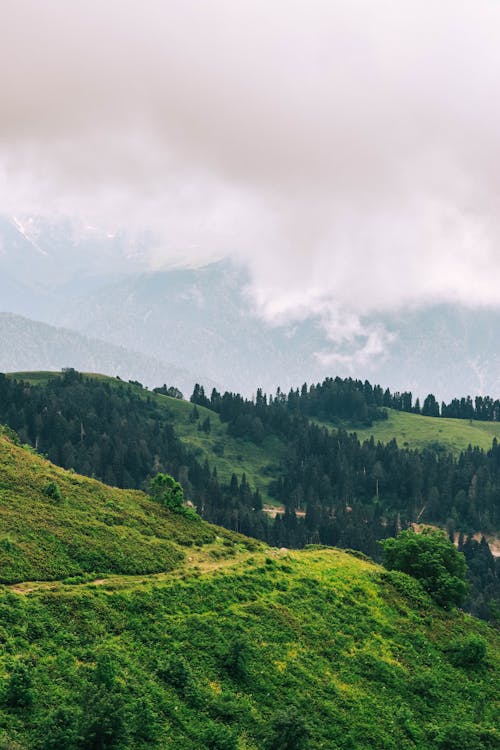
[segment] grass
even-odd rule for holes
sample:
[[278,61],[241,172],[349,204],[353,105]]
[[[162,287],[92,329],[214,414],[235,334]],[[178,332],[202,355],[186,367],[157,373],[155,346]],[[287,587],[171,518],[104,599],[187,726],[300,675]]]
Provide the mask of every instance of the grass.
[[[97,746],[80,744],[74,735],[90,733],[106,723],[111,700],[114,716],[112,740],[103,747],[250,750],[281,747],[273,727],[284,718],[294,730],[307,726],[309,749],[386,750],[444,748],[497,748],[499,637],[486,626],[459,613],[446,614],[428,601],[418,586],[396,587],[377,566],[334,549],[293,552],[270,550],[237,552],[224,563],[200,568],[198,558],[175,572],[139,579],[114,575],[100,584],[62,585],[55,589],[38,588],[24,595],[5,588],[0,594],[0,637],[4,645],[0,658],[7,699],[0,710],[4,747],[58,747],[72,748]],[[473,634],[489,643],[485,662],[466,669],[457,667],[448,648],[450,643],[464,643]],[[29,704],[20,711],[15,701],[23,701],[23,685],[19,686],[19,665],[28,665]],[[92,695],[103,696],[97,705]],[[453,744],[467,737],[466,745]]]
[[[408,447],[412,449],[420,449],[429,447],[458,454],[470,445],[479,447],[485,450],[489,450],[494,437],[500,440],[500,423],[446,418],[430,417],[387,409],[388,419],[375,422],[371,427],[362,428],[356,427],[355,431],[361,441],[369,439],[373,435],[375,441],[387,443],[395,438],[399,447]],[[349,431],[353,430],[352,425],[345,423],[341,426]]]
[[[458,611],[448,613],[436,607],[413,578],[384,571],[367,559],[332,548],[312,547],[301,551],[277,550],[194,519],[167,513],[141,493],[121,491],[58,468],[0,435],[0,572],[4,582],[0,589],[0,748],[15,750],[83,750],[92,748],[204,750],[277,750],[287,729],[293,738],[306,737],[301,748],[338,750],[490,750],[498,748],[500,633]],[[458,667],[456,656],[472,640],[486,645],[486,655],[476,663]],[[46,494],[49,483],[56,482],[62,497],[56,502]]]
[[[190,446],[201,461],[207,459],[211,467],[216,467],[219,480],[228,483],[233,473],[240,477],[243,472],[251,485],[259,490],[268,503],[271,499],[268,494],[268,485],[273,474],[273,467],[277,467],[285,451],[285,445],[276,437],[267,437],[260,446],[246,439],[230,436],[227,431],[227,425],[220,421],[218,414],[201,406],[196,406],[201,418],[195,423],[189,421],[193,406],[187,402],[161,395],[156,396],[162,402],[173,421],[176,434],[182,439],[184,443]],[[206,417],[210,418],[211,430],[209,434],[197,429],[198,422],[203,422]]]
[[[60,469],[27,449],[16,445],[0,434],[0,583],[39,579],[50,580],[87,573],[149,573],[174,569],[183,563],[186,546],[213,542],[215,531],[200,520],[194,523],[181,516],[174,516],[141,492],[113,489],[95,480]],[[57,487],[57,498],[50,495],[50,486]],[[221,535],[230,536],[229,532],[220,530]]]
[[[229,435],[227,431],[227,425],[221,422],[217,413],[197,405],[200,418],[194,422],[189,419],[194,407],[190,402],[173,398],[131,385],[135,392],[144,398],[151,397],[164,409],[165,417],[172,425],[179,438],[192,449],[200,462],[208,461],[211,469],[216,468],[219,481],[229,483],[234,472],[239,478],[245,472],[247,480],[254,489],[259,489],[265,502],[273,504],[274,500],[269,496],[268,485],[285,451],[285,445],[276,437],[268,437],[259,445],[247,440]],[[44,385],[52,378],[61,373],[55,372],[20,372],[9,374],[9,377],[23,380],[34,385]],[[113,386],[120,382],[116,378],[93,373],[83,373],[87,377],[106,382]],[[209,416],[211,427],[210,434],[198,429],[198,425]]]

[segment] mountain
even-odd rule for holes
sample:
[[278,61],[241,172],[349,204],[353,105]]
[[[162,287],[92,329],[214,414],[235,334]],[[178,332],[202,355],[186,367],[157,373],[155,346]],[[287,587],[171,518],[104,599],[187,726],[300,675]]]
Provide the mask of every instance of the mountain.
[[[250,396],[259,386],[270,392],[319,381],[330,375],[352,376],[386,384],[393,390],[408,390],[422,398],[432,391],[440,401],[467,394],[500,395],[499,311],[491,308],[466,308],[456,305],[439,305],[360,317],[358,333],[353,337],[335,339],[317,314],[298,322],[273,325],[263,318],[248,291],[249,275],[226,260],[198,268],[150,270],[148,252],[153,240],[146,236],[132,241],[118,232],[61,222],[50,223],[36,218],[0,217],[0,310],[18,314],[57,326],[64,326],[86,336],[137,352],[145,358],[172,362],[177,368],[203,376],[206,383],[223,383],[225,387]],[[369,331],[380,331],[383,345],[366,348]],[[136,380],[150,383],[146,361],[143,373],[138,362]],[[29,368],[46,366],[31,361]],[[64,364],[80,367],[79,361]],[[0,340],[0,351],[8,349]]]
[[[407,390],[422,398],[433,392],[439,400],[449,400],[457,395],[478,394],[500,395],[500,358],[499,351],[500,312],[490,309],[467,309],[452,305],[437,305],[429,308],[388,315],[374,315],[361,321],[362,327],[384,330],[388,335],[383,351],[359,358],[358,348],[363,346],[363,337],[349,343],[332,341],[318,316],[293,324],[272,325],[258,316],[255,305],[246,291],[249,278],[224,260],[199,269],[167,271],[130,276],[83,296],[60,314],[64,324],[93,336],[97,335],[116,344],[139,347],[144,354],[160,357],[163,350],[175,351],[178,364],[187,369],[194,357],[211,380],[224,383],[226,387],[247,394],[255,393],[257,386],[273,393],[278,385],[285,390],[309,382],[317,382],[330,375],[351,376],[386,385],[393,390]],[[123,311],[119,317],[113,313],[116,309]]]
[[[212,381],[223,382],[226,388],[251,393],[259,386],[274,391],[278,383],[285,389],[303,381],[305,361],[311,368],[311,377],[320,376],[321,368],[314,358],[314,350],[322,344],[323,334],[315,321],[309,321],[297,326],[271,327],[258,317],[251,301],[245,292],[247,277],[225,260],[199,269],[175,270],[137,275],[114,283],[81,298],[71,307],[62,313],[64,323],[92,336],[98,331],[100,336],[111,342],[131,346],[133,341],[142,353],[158,357],[165,351],[175,351],[177,363],[186,369],[195,360],[200,368]],[[112,312],[117,309],[121,311],[120,317]]]
[[78,750],[94,748],[204,750],[346,749],[491,750],[498,747],[498,685],[500,644],[498,632],[459,611],[448,612],[434,604],[417,581],[404,574],[386,571],[366,559],[330,548],[313,547],[302,551],[278,550],[163,508],[141,493],[120,491],[56,467],[0,435],[1,503],[0,551],[3,585],[0,590],[1,675],[0,738],[3,747]]
[[178,387],[186,394],[190,394],[195,383],[200,379],[205,380],[200,373],[196,375],[175,365],[102,340],[89,338],[75,331],[42,323],[9,313],[0,313],[0,372],[32,370],[35,362],[37,369],[59,371],[63,368],[70,367],[90,372],[104,372],[118,376],[124,380],[136,380],[150,387],[158,386],[164,383]]

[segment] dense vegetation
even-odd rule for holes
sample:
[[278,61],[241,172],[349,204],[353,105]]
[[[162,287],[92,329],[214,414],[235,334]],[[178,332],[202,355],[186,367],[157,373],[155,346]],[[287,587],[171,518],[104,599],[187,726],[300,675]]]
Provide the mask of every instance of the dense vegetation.
[[[460,530],[469,542],[469,557],[474,558],[475,575],[468,604],[472,612],[495,618],[500,598],[500,565],[467,535],[475,532],[496,533],[500,530],[500,449],[495,439],[489,451],[469,447],[457,455],[430,448],[418,451],[398,447],[395,441],[384,444],[369,440],[360,441],[356,434],[320,424],[334,419],[385,423],[385,410],[377,405],[386,392],[361,381],[330,379],[317,386],[269,397],[259,392],[253,401],[236,394],[213,391],[209,399],[198,385],[191,398],[192,404],[141,389],[139,385],[83,376],[73,370],[35,385],[0,377],[0,418],[18,431],[21,437],[61,465],[126,488],[147,488],[156,472],[168,471],[179,481],[203,518],[278,546],[295,547],[318,543],[358,549],[379,560],[381,552],[378,542],[416,521],[446,526],[451,535]],[[234,462],[232,475],[221,478],[216,468],[228,465],[225,446],[232,442],[241,453],[258,452],[263,462],[253,475],[267,478],[266,493],[286,510],[271,520],[263,511],[262,495]],[[205,446],[216,431],[210,466],[190,441],[195,439]]]
[[466,597],[467,590],[465,557],[446,536],[442,531],[426,528],[420,534],[413,529],[403,530],[394,538],[386,539],[382,544],[384,552],[384,564],[390,570],[397,570],[410,575],[420,581],[423,587],[436,602],[446,608],[461,605]]
[[[277,550],[169,510],[139,492],[120,491],[60,469],[4,437],[0,439],[2,490],[2,520],[24,516],[24,525],[1,530],[1,541],[8,537],[23,553],[11,557],[11,577],[17,584],[0,586],[0,748],[15,750],[135,750],[174,747],[178,750],[432,750],[492,750],[499,747],[498,677],[500,666],[499,633],[458,611],[448,612],[433,603],[418,581],[398,571],[386,571],[357,555],[316,547],[301,551]],[[75,516],[72,538],[101,549],[100,529],[107,527],[111,538],[122,539],[126,528],[143,530],[128,539],[127,556],[142,561],[141,575],[119,575],[125,561],[104,559],[92,578],[73,574],[82,561],[73,552],[65,524]],[[152,560],[142,559],[147,523],[153,539],[162,537],[179,556],[160,573]],[[47,528],[60,542],[58,581],[44,582],[54,549],[43,544]],[[26,556],[31,559],[30,582],[24,582]]]
[[[191,401],[213,409],[228,426],[228,432],[258,441],[271,434],[277,435],[288,445],[271,492],[291,512],[305,508],[309,525],[303,532],[306,536],[318,528],[319,540],[308,538],[293,542],[316,541],[331,543],[331,536],[342,532],[348,524],[346,517],[338,524],[338,515],[362,513],[364,525],[376,525],[378,520],[384,527],[398,519],[403,524],[419,519],[469,530],[496,531],[500,529],[500,451],[495,438],[488,452],[470,447],[456,458],[452,455],[431,449],[420,451],[400,449],[394,441],[384,444],[377,443],[372,439],[362,442],[353,434],[341,429],[332,432],[303,415],[308,413],[324,419],[340,411],[331,395],[338,392],[336,381],[325,381],[325,388],[313,388],[268,399],[259,391],[255,400],[245,400],[239,394],[213,392],[209,400],[201,387],[196,387]],[[320,529],[313,521],[314,513],[324,513]],[[354,402],[346,398],[345,415]],[[371,399],[376,391],[367,384],[368,391]],[[375,529],[374,538],[380,538],[380,529]],[[359,381],[351,381],[353,386],[361,385]],[[359,415],[358,407],[354,407],[354,415]]]
[[130,574],[161,572],[179,567],[184,562],[186,545],[210,543],[215,539],[214,531],[201,521],[172,516],[157,502],[137,491],[113,490],[95,480],[70,472],[65,472],[12,441],[8,436],[0,434],[0,498],[1,510],[0,561],[0,582],[7,583],[38,579],[49,580],[84,574],[115,573]]

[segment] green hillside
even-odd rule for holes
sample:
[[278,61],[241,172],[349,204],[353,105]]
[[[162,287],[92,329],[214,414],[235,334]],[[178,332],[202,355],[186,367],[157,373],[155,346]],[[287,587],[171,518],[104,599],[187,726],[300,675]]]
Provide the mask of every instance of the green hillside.
[[[168,513],[139,492],[122,492],[58,468],[0,436],[0,535],[2,584],[0,593],[0,748],[23,749],[170,748],[177,750],[356,749],[486,750],[498,747],[500,643],[498,632],[459,612],[447,613],[433,605],[416,582],[402,574],[388,573],[367,560],[333,549],[315,547],[300,551],[272,549],[196,520]],[[456,658],[481,638],[487,645],[486,655],[472,664]],[[55,482],[62,496],[56,500],[47,494],[47,484]]]
[[2,510],[0,532],[0,583],[36,579],[49,580],[86,573],[148,573],[173,569],[183,564],[185,544],[205,544],[214,540],[214,531],[200,520],[197,524],[178,517],[174,523],[170,515],[141,492],[112,489],[94,480],[60,469],[27,449],[14,444],[8,437],[0,434],[0,502]]
[[[250,485],[260,491],[265,502],[272,503],[267,489],[273,472],[285,450],[284,444],[275,436],[268,437],[259,446],[248,440],[231,436],[227,430],[227,425],[222,423],[217,413],[198,405],[199,419],[194,422],[190,419],[194,406],[188,401],[173,398],[144,389],[138,385],[130,384],[135,393],[145,399],[152,398],[164,411],[166,420],[170,422],[179,438],[192,449],[200,462],[208,461],[211,469],[216,468],[219,480],[228,484],[234,472],[240,477],[244,472]],[[9,373],[9,377],[35,385],[44,385],[61,373],[45,371]],[[120,387],[124,382],[112,377],[94,373],[84,373],[85,377],[105,382],[114,387]],[[208,417],[210,421],[210,433],[205,432],[197,428]]]
[[285,445],[275,436],[269,436],[259,445],[247,440],[228,434],[227,425],[222,423],[218,414],[201,406],[197,406],[201,422],[208,417],[210,421],[211,429],[209,434],[197,429],[198,425],[190,420],[192,405],[185,401],[158,394],[156,398],[165,405],[166,411],[172,420],[175,431],[184,443],[192,447],[199,458],[208,459],[210,466],[216,466],[219,478],[226,482],[230,481],[232,473],[240,475],[244,472],[251,485],[260,490],[265,500],[270,501],[267,488],[274,469],[278,464],[285,451]]
[[[216,466],[219,476],[225,481],[229,480],[233,472],[245,472],[251,484],[259,489],[269,502],[267,491],[269,467],[275,466],[283,455],[285,448],[282,442],[276,438],[267,439],[259,447],[250,441],[232,437],[227,432],[227,425],[221,423],[218,414],[201,406],[197,406],[202,422],[208,415],[211,425],[211,433],[207,434],[198,430],[198,423],[194,423],[189,419],[192,407],[189,402],[175,399],[132,386],[145,397],[149,396],[156,399],[165,406],[166,412],[175,423],[176,432],[183,441],[194,448],[200,458],[207,458],[211,466]],[[312,420],[330,427],[341,427],[349,431],[355,431],[360,440],[373,438],[386,444],[395,438],[400,447],[420,449],[429,447],[458,454],[470,445],[488,450],[494,437],[500,440],[500,422],[432,417],[387,408],[388,419],[374,421],[371,427],[360,427],[348,421],[329,423]],[[37,385],[44,385],[59,372],[11,372],[11,377]],[[85,373],[86,376],[116,385],[120,383],[116,378],[92,373]]]
[[500,440],[500,422],[493,422],[435,417],[430,417],[391,409],[387,409],[388,419],[374,422],[371,427],[355,427],[349,422],[335,424],[349,431],[354,429],[360,440],[369,439],[372,435],[375,440],[387,443],[395,438],[400,448],[408,447],[412,449],[433,448],[438,450],[449,451],[457,454],[466,449],[469,445],[481,447],[484,451],[489,449],[494,437]]

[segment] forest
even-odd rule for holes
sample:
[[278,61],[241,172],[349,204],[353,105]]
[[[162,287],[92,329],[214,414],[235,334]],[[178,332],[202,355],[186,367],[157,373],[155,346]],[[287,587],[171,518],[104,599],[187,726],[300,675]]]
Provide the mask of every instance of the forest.
[[235,472],[229,482],[219,481],[216,467],[200,461],[194,451],[177,436],[174,420],[168,421],[159,401],[162,397],[121,381],[107,382],[69,370],[40,386],[0,376],[0,422],[9,426],[25,441],[58,465],[98,478],[116,487],[147,489],[153,476],[162,470],[171,473],[183,486],[186,495],[205,519],[280,547],[298,548],[314,543],[357,549],[377,560],[381,556],[379,541],[416,522],[445,526],[450,536],[461,533],[461,545],[470,562],[472,588],[468,604],[470,610],[486,618],[496,618],[500,591],[499,565],[485,543],[473,540],[473,534],[497,533],[500,529],[500,447],[494,439],[488,452],[471,447],[456,457],[443,451],[401,449],[394,440],[385,445],[372,439],[361,442],[354,432],[325,426],[322,422],[339,419],[355,425],[384,418],[384,390],[361,381],[329,379],[318,385],[269,397],[258,390],[255,399],[214,391],[208,399],[202,386],[196,386],[191,397],[193,429],[210,429],[209,418],[200,419],[196,407],[204,406],[219,416],[230,434],[243,441],[258,443],[271,436],[279,437],[286,449],[278,465],[272,468],[271,496],[286,510],[272,519],[263,510],[262,496],[243,476]]

